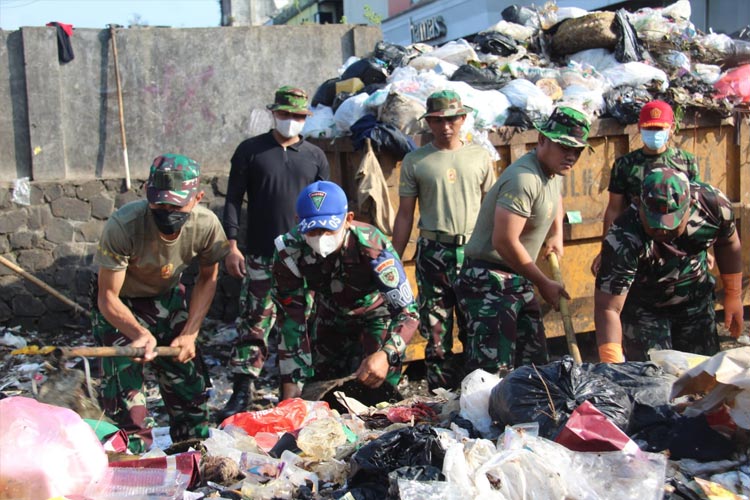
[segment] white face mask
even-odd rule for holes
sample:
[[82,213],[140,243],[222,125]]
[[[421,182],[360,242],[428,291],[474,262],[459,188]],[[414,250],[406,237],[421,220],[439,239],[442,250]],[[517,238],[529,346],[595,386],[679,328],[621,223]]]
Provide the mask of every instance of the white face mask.
[[311,236],[305,235],[304,237],[306,242],[312,249],[316,253],[324,258],[339,249],[343,240],[346,231],[343,228],[333,233],[328,233],[317,236]]
[[282,119],[276,119],[276,129],[283,137],[288,138],[293,138],[298,136],[302,131],[304,127],[304,121],[300,121],[292,119],[280,120]]

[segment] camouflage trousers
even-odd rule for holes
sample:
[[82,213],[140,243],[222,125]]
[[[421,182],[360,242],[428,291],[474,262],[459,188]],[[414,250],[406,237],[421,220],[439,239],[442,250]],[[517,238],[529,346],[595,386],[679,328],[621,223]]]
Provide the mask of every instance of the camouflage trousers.
[[466,338],[465,317],[456,306],[457,301],[453,286],[464,260],[464,246],[448,245],[420,237],[417,243],[416,268],[420,325],[420,333],[427,341],[425,356],[428,385],[430,389],[441,387],[452,389],[459,389],[463,374],[463,355],[453,353],[453,328],[455,311],[459,340],[465,344]]
[[243,281],[239,302],[239,315],[236,321],[237,330],[239,335],[232,349],[230,357],[230,368],[232,373],[250,375],[254,377],[258,377],[269,353],[268,349],[269,337],[272,331],[276,318],[276,306],[272,299],[272,257],[248,255],[246,259],[246,274]]
[[466,374],[478,368],[493,373],[505,373],[516,367],[533,363],[544,364],[549,360],[543,323],[539,304],[535,296],[533,285],[525,278],[514,273],[504,271],[482,261],[469,261],[463,268],[454,286],[458,300],[458,305],[465,315],[467,324],[467,341],[464,349]]
[[[148,415],[144,385],[144,368],[149,367],[157,377],[162,400],[169,417],[171,438],[176,442],[193,437],[208,438],[209,418],[207,389],[211,384],[199,351],[197,348],[196,359],[183,364],[171,357],[158,357],[144,365],[125,357],[101,358],[103,376],[101,390],[102,407],[131,437],[131,451],[136,451],[140,448],[147,449],[151,442],[150,427],[154,422]],[[185,301],[184,287],[180,286],[162,296],[151,298],[121,299],[138,321],[152,333],[157,340],[157,345],[166,346],[182,331],[188,316]],[[103,346],[127,346],[131,341],[107,321],[98,309],[94,308],[91,319],[94,338]]]
[[694,298],[685,304],[663,308],[649,307],[627,298],[621,316],[623,339],[623,350],[628,361],[648,361],[648,350],[653,349],[659,350],[670,349],[710,356],[719,352],[718,333],[715,318],[715,297],[712,290],[707,296]]
[[[316,300],[314,316],[308,321],[310,334],[309,343],[296,338],[280,338],[279,351],[279,364],[291,364],[295,367],[290,377],[282,375],[282,383],[322,380],[329,380],[350,375],[356,371],[364,358],[377,351],[387,341],[392,318],[386,306],[382,304],[364,313],[355,315],[339,315],[336,306],[321,300]],[[386,381],[396,387],[401,377],[401,366],[389,368]]]

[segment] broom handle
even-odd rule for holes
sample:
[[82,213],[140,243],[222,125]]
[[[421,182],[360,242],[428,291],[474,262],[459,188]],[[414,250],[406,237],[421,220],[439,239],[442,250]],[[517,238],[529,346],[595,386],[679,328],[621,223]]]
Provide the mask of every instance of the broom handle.
[[[100,346],[98,347],[59,347],[55,350],[55,354],[61,357],[128,357],[135,358],[142,357],[145,352],[145,348],[141,347],[139,348],[127,346]],[[180,354],[180,347],[157,346],[154,350],[158,356],[174,357]]]

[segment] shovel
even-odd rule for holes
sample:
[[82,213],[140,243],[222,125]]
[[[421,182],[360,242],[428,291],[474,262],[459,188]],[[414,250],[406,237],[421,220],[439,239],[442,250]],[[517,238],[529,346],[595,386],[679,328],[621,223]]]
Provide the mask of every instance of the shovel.
[[[145,353],[145,348],[141,347],[139,348],[127,346],[85,346],[77,347],[47,346],[41,347],[33,345],[11,351],[11,355],[33,355],[38,354],[42,355],[53,354],[59,358],[84,357],[130,357],[135,358],[142,357]],[[157,346],[154,350],[158,356],[178,356],[180,352],[180,347]]]
[[[564,297],[560,297],[559,306],[563,321],[563,325],[568,346],[569,352],[577,364],[581,364],[582,360],[579,348],[577,344],[575,331],[572,322],[568,305],[568,300]],[[557,254],[551,252],[547,257],[552,271],[553,277],[557,282],[564,286],[558,259]]]

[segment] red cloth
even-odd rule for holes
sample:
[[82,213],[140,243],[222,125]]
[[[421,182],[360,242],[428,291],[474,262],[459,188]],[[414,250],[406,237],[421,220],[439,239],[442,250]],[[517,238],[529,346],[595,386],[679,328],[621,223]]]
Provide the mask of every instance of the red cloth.
[[607,417],[590,402],[586,401],[576,408],[554,441],[574,451],[602,452],[622,450],[628,452],[634,452],[639,449],[637,445]]
[[51,27],[58,26],[62,28],[68,36],[72,36],[73,32],[73,25],[69,24],[59,23],[61,22],[51,22],[46,24],[46,26]]

